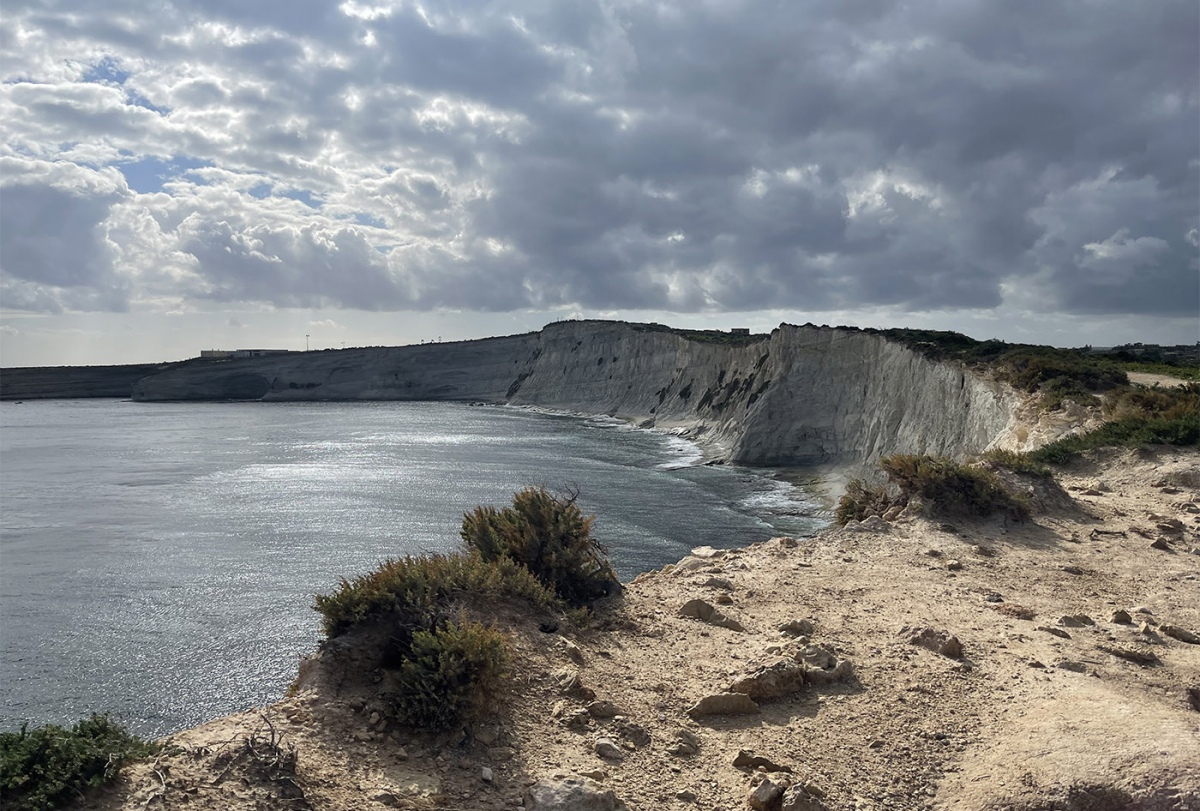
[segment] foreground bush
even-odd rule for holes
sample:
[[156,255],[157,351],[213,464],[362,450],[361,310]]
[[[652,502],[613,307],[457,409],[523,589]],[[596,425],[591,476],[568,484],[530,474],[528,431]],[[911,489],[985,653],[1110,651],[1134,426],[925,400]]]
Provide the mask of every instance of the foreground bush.
[[854,478],[848,482],[845,495],[840,499],[835,511],[835,522],[843,526],[851,521],[860,521],[874,515],[882,516],[897,502],[886,486],[872,486],[862,479]]
[[589,534],[593,518],[583,515],[575,503],[575,496],[557,497],[542,489],[530,488],[517,493],[510,508],[481,507],[463,517],[462,536],[469,548],[463,553],[386,560],[372,573],[342,581],[333,593],[316,597],[314,608],[322,614],[325,633],[331,638],[345,635],[359,627],[369,628],[378,669],[369,675],[382,677],[382,696],[396,722],[420,728],[441,729],[471,720],[489,710],[502,683],[509,648],[501,630],[470,621],[467,613],[494,609],[484,601],[512,599],[539,610],[562,610],[569,606],[583,606],[615,588],[618,581],[601,545]]
[[464,516],[461,535],[469,547],[478,551],[486,561],[511,561],[524,567],[561,599],[573,606],[581,606],[612,593],[617,586],[618,580],[602,545],[591,536],[592,517],[584,515],[576,503],[577,494],[557,496],[542,488],[527,488],[514,495],[512,506],[507,508],[479,507]]
[[526,568],[510,560],[485,560],[477,550],[465,553],[389,559],[372,572],[349,580],[342,579],[337,590],[330,595],[316,595],[315,609],[322,614],[325,633],[331,638],[342,635],[357,625],[374,620],[388,620],[422,628],[432,627],[441,611],[455,601],[467,596],[486,598],[517,598],[537,608],[550,608],[557,603],[556,597]]
[[24,725],[19,732],[0,733],[0,798],[6,811],[42,811],[61,807],[82,795],[85,790],[115,779],[121,767],[127,762],[154,754],[159,748],[134,736],[104,715],[94,715],[68,729],[50,724],[30,731]]
[[492,707],[501,684],[508,655],[507,644],[503,633],[492,627],[464,621],[459,623],[447,622],[431,630],[414,633],[407,653],[392,679],[389,701],[396,719],[402,723],[419,728],[442,729],[479,717]]
[[879,466],[888,475],[888,485],[873,487],[858,479],[851,480],[835,511],[836,522],[843,524],[875,515],[882,515],[893,506],[906,506],[914,499],[920,499],[929,515],[984,517],[1000,512],[1013,519],[1023,519],[1029,516],[1029,507],[1023,500],[1010,492],[992,471],[961,464],[947,458],[915,455],[894,455],[880,459]]
[[993,472],[964,465],[943,457],[907,455],[894,455],[880,459],[880,466],[905,497],[921,496],[932,514],[985,517],[1001,511],[1014,518],[1028,517],[1028,507],[1005,488],[999,478]]

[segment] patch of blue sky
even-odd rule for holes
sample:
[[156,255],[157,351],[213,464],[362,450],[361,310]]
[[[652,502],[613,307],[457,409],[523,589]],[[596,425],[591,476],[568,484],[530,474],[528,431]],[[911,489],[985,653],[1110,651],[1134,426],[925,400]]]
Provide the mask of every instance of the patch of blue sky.
[[131,74],[122,68],[119,62],[110,56],[105,56],[86,70],[81,77],[83,82],[120,86],[124,90],[127,103],[153,111],[164,116],[169,110],[153,104],[145,96],[126,86],[126,82]]
[[283,191],[278,195],[301,202],[307,206],[316,210],[320,210],[324,203],[320,200],[315,198],[309,190],[297,189]]
[[247,190],[247,193],[254,198],[261,200],[271,196],[273,188],[271,184],[264,182],[260,182]]
[[[179,178],[196,169],[214,167],[213,162],[182,156],[177,156],[166,160],[147,156],[134,161],[127,162],[119,166],[130,188],[141,194],[160,192],[166,183]],[[208,185],[198,177],[191,177],[189,181],[201,185]]]
[[110,56],[105,56],[86,70],[83,74],[82,81],[92,83],[114,84],[123,85],[131,74],[122,68],[117,60]]
[[358,224],[377,228],[385,228],[386,224],[384,220],[378,217],[366,214],[360,212],[355,214],[353,218]]

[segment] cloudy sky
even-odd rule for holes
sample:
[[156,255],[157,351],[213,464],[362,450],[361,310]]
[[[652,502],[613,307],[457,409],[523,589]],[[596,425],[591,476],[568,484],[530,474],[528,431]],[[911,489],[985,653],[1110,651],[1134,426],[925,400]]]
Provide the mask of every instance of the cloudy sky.
[[524,331],[569,317],[619,317],[690,326],[770,328],[781,321],[954,328],[972,335],[1067,345],[1196,341],[1200,316],[1200,11],[1195,0],[890,1],[882,0],[508,0],[363,0],[4,0],[0,124],[0,362],[6,365],[151,361],[189,356],[204,348],[329,346],[404,343]]

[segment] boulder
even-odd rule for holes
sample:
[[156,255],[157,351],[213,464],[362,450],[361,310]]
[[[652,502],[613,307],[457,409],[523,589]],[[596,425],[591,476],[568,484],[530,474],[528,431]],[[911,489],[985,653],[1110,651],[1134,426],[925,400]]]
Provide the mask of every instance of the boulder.
[[778,698],[801,690],[805,684],[805,666],[794,659],[785,657],[778,657],[768,663],[737,679],[729,686],[728,691],[734,693],[741,693],[757,700]]
[[794,637],[803,636],[810,636],[814,633],[815,627],[813,621],[809,619],[795,619],[784,623],[779,626],[779,631],[784,634]]
[[779,811],[783,795],[788,785],[787,779],[784,775],[772,774],[764,777],[752,786],[747,798],[748,805],[755,811]]
[[602,700],[590,702],[587,706],[587,712],[593,717],[599,719],[610,719],[620,714],[619,708],[610,701]]
[[689,757],[698,753],[700,748],[700,742],[698,737],[688,729],[680,728],[675,732],[675,740],[667,749],[668,753],[680,757]]
[[778,765],[768,758],[762,756],[756,755],[752,752],[745,750],[740,750],[733,761],[733,765],[738,768],[743,768],[751,770],[757,770],[761,768],[769,772],[784,772],[791,773],[792,769],[788,767]]
[[828,811],[827,806],[813,793],[814,788],[806,785],[795,784],[786,789],[781,798],[780,811]]
[[1188,644],[1200,644],[1200,636],[1184,628],[1174,625],[1165,624],[1157,626],[1160,633]]
[[595,750],[596,754],[603,758],[611,760],[623,760],[625,756],[624,751],[615,742],[608,738],[599,738],[595,745]]
[[1117,609],[1112,613],[1110,621],[1115,624],[1132,624],[1132,618],[1128,611],[1121,609]]
[[704,697],[686,711],[691,718],[698,718],[717,715],[741,715],[754,714],[760,711],[758,705],[747,695],[740,693],[719,693]]
[[540,780],[528,789],[525,803],[526,811],[625,811],[625,804],[617,798],[611,789],[606,789],[588,778],[573,777],[560,780]]
[[693,599],[684,604],[677,612],[679,616],[694,618],[712,625],[740,632],[746,629],[736,620],[727,616],[706,601],[698,599]]
[[963,648],[961,642],[954,636],[945,631],[935,629],[931,627],[912,629],[906,627],[902,630],[901,635],[907,635],[909,643],[923,647],[941,655],[956,659],[961,658],[963,654]]
[[794,654],[794,659],[803,665],[805,670],[805,680],[808,684],[816,686],[840,682],[850,677],[853,672],[853,667],[849,659],[839,658],[835,650],[825,645],[814,644],[806,646]]

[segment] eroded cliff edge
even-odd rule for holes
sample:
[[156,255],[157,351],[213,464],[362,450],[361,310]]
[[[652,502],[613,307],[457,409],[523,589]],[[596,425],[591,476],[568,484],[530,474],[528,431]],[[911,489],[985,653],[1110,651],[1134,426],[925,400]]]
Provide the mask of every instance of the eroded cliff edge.
[[617,417],[643,426],[678,432],[703,442],[714,457],[751,465],[786,465],[860,471],[871,468],[880,455],[897,452],[960,455],[979,452],[1003,439],[1011,427],[1018,398],[1007,388],[955,365],[935,362],[881,336],[839,328],[782,325],[767,336],[690,335],[656,326],[597,321],[556,322],[537,333],[455,343],[304,353],[228,361],[199,368],[172,369],[140,380],[132,390],[135,401],[258,399],[266,401],[337,400],[433,400],[501,403]]

